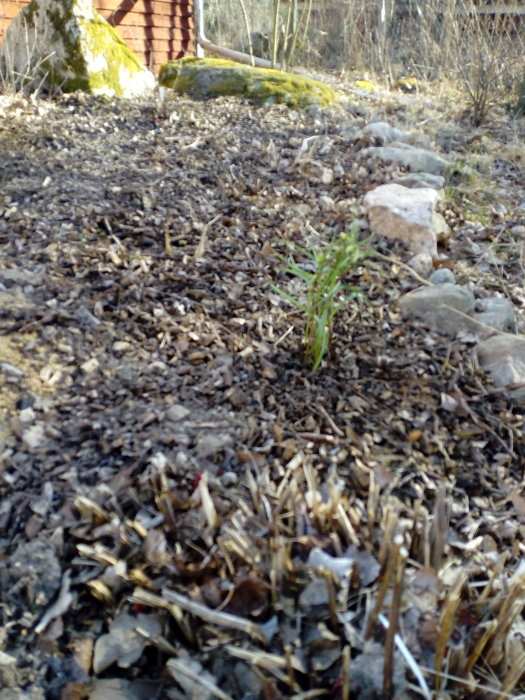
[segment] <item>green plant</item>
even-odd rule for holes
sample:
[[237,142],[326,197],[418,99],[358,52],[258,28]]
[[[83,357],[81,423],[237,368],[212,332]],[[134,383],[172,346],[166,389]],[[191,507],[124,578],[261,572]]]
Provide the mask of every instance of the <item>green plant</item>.
[[368,254],[365,245],[357,239],[357,227],[354,223],[349,232],[342,233],[320,251],[310,250],[296,244],[293,249],[309,260],[313,271],[307,270],[304,263],[297,262],[293,254],[281,257],[287,264],[283,271],[300,279],[306,287],[306,293],[295,297],[274,284],[273,287],[281,296],[299,309],[305,316],[304,342],[305,346],[305,361],[311,363],[314,371],[318,368],[329,347],[333,328],[334,319],[339,310],[352,299],[359,295],[359,289],[344,284],[342,278],[352,270]]

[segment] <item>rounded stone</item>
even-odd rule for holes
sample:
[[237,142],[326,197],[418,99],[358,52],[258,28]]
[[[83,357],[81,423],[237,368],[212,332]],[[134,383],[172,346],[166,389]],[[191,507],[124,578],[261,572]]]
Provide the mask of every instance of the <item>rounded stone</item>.
[[415,255],[408,261],[408,265],[419,274],[425,276],[429,274],[433,267],[433,263],[432,256],[426,252],[422,252]]
[[455,283],[455,277],[451,270],[447,268],[438,268],[432,272],[429,279],[432,283],[437,285],[447,283]]

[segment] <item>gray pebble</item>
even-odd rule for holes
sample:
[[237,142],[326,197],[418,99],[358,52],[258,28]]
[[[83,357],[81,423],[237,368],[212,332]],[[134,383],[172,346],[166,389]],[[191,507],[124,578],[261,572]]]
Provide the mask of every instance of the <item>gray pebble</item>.
[[447,283],[455,283],[455,277],[451,270],[447,268],[438,268],[432,272],[429,279],[432,283],[437,285]]

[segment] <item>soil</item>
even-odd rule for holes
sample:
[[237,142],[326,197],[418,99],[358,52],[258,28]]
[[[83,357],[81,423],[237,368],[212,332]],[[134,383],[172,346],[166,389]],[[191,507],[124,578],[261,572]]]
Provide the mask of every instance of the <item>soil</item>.
[[[369,239],[362,195],[400,173],[368,161],[362,140],[345,137],[347,127],[382,117],[399,128],[425,133],[451,164],[442,210],[453,232],[442,248],[443,262],[479,296],[502,294],[514,302],[520,332],[524,331],[525,123],[496,108],[486,124],[476,129],[451,101],[354,94],[344,110],[301,114],[282,107],[259,108],[228,98],[205,102],[170,96],[127,102],[75,95],[49,100],[6,98],[0,105],[0,365],[3,380],[0,398],[0,585],[1,589],[0,698],[340,698],[421,697],[425,684],[453,697],[492,697],[525,689],[516,668],[523,669],[524,409],[494,390],[477,365],[472,338],[450,341],[402,319],[395,300],[421,283],[402,262],[406,252]],[[278,292],[301,295],[300,283],[283,271],[283,255],[308,265],[298,246],[317,251],[354,222],[371,254],[343,279],[361,293],[337,313],[328,355],[315,373],[304,360],[304,315]],[[408,648],[405,655],[387,628],[389,618]]]

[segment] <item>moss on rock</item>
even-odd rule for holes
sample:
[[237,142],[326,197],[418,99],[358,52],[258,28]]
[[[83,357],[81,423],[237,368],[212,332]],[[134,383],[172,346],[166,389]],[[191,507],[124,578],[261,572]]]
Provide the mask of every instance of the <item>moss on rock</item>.
[[200,59],[188,57],[168,62],[161,67],[159,74],[159,84],[181,93],[187,93],[195,97],[208,98],[224,95],[240,96],[248,99],[253,103],[262,105],[283,104],[293,108],[306,108],[311,106],[326,107],[333,105],[337,98],[335,91],[322,82],[306,77],[277,70],[249,66],[222,59],[210,58]]
[[142,66],[138,58],[120,38],[112,26],[102,18],[94,8],[90,0],[33,0],[19,14],[5,32],[4,43],[0,50],[0,56],[4,53],[16,72],[24,78],[24,83],[35,84],[42,83],[48,87],[58,87],[65,92],[80,90],[100,94],[130,97],[144,93],[155,86],[155,79],[152,73]]

